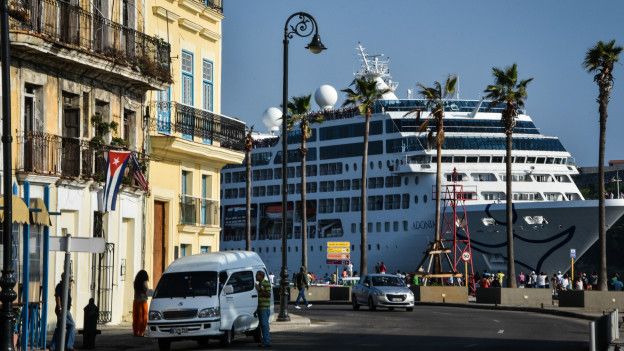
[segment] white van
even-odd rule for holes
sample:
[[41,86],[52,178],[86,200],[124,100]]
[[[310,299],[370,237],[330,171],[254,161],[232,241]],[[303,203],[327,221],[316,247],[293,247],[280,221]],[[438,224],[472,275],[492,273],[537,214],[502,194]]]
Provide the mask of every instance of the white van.
[[[229,251],[196,255],[179,258],[170,265],[160,279],[156,288],[150,305],[147,332],[148,337],[157,338],[160,350],[169,350],[172,341],[181,340],[195,340],[204,347],[210,338],[219,338],[223,346],[230,346],[235,334],[243,333],[254,336],[257,342],[260,337],[257,317],[254,316],[258,302],[258,293],[255,287],[255,276],[258,271],[264,272],[267,280],[268,276],[265,265],[255,252],[241,251]],[[273,295],[270,310],[273,315]]]

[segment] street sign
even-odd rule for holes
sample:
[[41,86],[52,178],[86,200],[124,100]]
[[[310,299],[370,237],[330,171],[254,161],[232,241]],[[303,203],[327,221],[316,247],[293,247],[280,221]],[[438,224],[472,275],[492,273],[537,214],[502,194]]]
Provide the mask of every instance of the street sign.
[[570,249],[570,257],[571,259],[575,259],[576,257],[576,250],[574,249]]
[[327,253],[327,257],[325,257],[329,260],[350,260],[350,254],[346,253]]
[[350,253],[350,247],[328,247],[327,249],[327,253]]
[[333,260],[327,259],[326,262],[329,265],[347,265],[351,262],[348,260]]
[[470,261],[471,257],[471,256],[470,252],[466,251],[462,253],[462,257],[461,257],[463,261],[467,262]]
[[350,248],[350,242],[327,242],[327,247],[345,247]]
[[[76,252],[101,253],[105,251],[105,240],[101,238],[71,237],[69,251]],[[66,247],[67,237],[55,236],[51,236],[49,243],[50,251],[66,251]]]

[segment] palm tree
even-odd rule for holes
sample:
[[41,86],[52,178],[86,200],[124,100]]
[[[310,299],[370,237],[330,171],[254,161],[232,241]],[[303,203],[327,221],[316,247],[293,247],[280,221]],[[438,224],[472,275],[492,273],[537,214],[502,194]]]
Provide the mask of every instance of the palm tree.
[[320,123],[323,119],[322,115],[318,114],[309,114],[311,95],[304,95],[306,96],[292,97],[288,104],[289,113],[291,117],[288,121],[288,128],[292,129],[297,122],[300,130],[301,140],[300,150],[301,164],[301,232],[302,238],[301,265],[307,269],[307,206],[306,198],[307,194],[306,163],[307,148],[306,143],[311,135],[310,125],[313,123]]
[[365,117],[365,121],[363,137],[363,149],[361,169],[362,173],[361,186],[361,199],[360,203],[361,217],[360,229],[361,233],[360,262],[360,276],[367,275],[367,237],[366,233],[367,227],[367,174],[368,152],[368,144],[370,124],[374,105],[386,93],[391,90],[386,88],[380,89],[377,85],[377,80],[372,77],[356,78],[350,85],[355,89],[347,88],[340,91],[347,93],[347,97],[342,106],[357,106],[360,114]]
[[[427,101],[425,106],[430,112],[430,118],[426,119],[420,124],[419,131],[422,132],[429,130],[427,137],[429,145],[435,143],[436,148],[437,168],[436,175],[435,220],[435,234],[434,249],[439,245],[441,238],[441,216],[440,212],[442,173],[441,157],[444,140],[444,100],[452,96],[456,90],[457,77],[453,75],[448,75],[443,87],[441,82],[435,81],[432,87],[428,87],[421,84],[417,84],[420,89],[419,94]],[[441,273],[441,268],[440,255],[434,256],[434,273]],[[420,123],[421,113],[420,109],[407,113],[409,114],[416,113],[417,123]],[[436,127],[435,132],[428,128],[431,121],[435,123]]]
[[246,210],[245,233],[245,237],[246,243],[245,247],[248,252],[252,249],[251,238],[251,174],[252,176],[251,169],[252,164],[251,159],[251,154],[253,147],[253,126],[248,129],[245,139],[246,170]]
[[532,78],[518,81],[517,65],[515,63],[504,69],[493,67],[492,72],[495,81],[493,85],[488,85],[484,92],[486,93],[486,98],[491,99],[492,107],[503,103],[504,107],[501,118],[501,122],[503,126],[506,137],[506,222],[508,267],[507,272],[507,287],[516,288],[515,273],[515,260],[513,236],[512,185],[512,153],[513,133],[518,113],[518,109],[524,107],[524,101],[527,97],[527,85],[534,79]]
[[600,126],[598,166],[599,174],[599,192],[598,196],[599,208],[599,243],[600,257],[599,290],[607,290],[606,236],[605,221],[605,213],[604,156],[606,137],[606,126],[608,114],[608,106],[611,90],[613,86],[613,72],[614,64],[619,61],[619,56],[623,49],[621,46],[616,46],[614,39],[606,43],[602,41],[600,41],[586,52],[585,58],[583,64],[584,68],[590,73],[595,73],[594,80],[597,83],[599,91],[597,101],[599,105]]

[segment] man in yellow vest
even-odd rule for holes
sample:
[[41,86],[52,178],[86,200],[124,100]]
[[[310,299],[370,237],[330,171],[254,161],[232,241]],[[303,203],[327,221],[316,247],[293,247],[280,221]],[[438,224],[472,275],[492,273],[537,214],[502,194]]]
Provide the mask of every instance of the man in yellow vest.
[[261,330],[262,340],[260,347],[271,347],[271,341],[269,324],[270,314],[271,290],[272,289],[271,284],[265,277],[265,273],[262,271],[258,271],[255,278],[257,282],[256,289],[258,292],[258,304],[257,313]]

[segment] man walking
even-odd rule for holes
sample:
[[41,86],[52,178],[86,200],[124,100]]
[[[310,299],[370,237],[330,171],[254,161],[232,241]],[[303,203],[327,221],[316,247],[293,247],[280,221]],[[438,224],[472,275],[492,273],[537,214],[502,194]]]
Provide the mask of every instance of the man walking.
[[[54,332],[53,338],[50,344],[50,350],[53,351],[60,349],[60,344],[61,332],[65,332],[60,330],[61,326],[63,299],[63,288],[66,278],[64,273],[62,273],[60,282],[55,286],[55,312],[57,316],[57,321],[56,328]],[[70,279],[68,283],[70,285],[69,288],[67,304],[66,330],[66,345],[65,350],[69,351],[73,351],[74,347],[75,331],[75,323],[70,312],[72,300],[71,295],[71,284],[72,280]]]
[[302,299],[304,304],[309,308],[313,305],[309,304],[306,298],[305,294],[306,290],[309,286],[309,281],[307,273],[305,267],[301,266],[299,272],[296,277],[296,285],[299,292],[297,298],[295,302],[295,309],[301,309],[299,303]]
[[260,347],[271,347],[271,342],[269,322],[270,316],[271,288],[272,290],[271,284],[265,277],[265,273],[262,271],[258,271],[255,278],[257,282],[256,289],[258,292],[258,302],[257,313],[261,330],[262,339],[261,342]]

